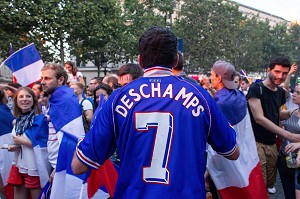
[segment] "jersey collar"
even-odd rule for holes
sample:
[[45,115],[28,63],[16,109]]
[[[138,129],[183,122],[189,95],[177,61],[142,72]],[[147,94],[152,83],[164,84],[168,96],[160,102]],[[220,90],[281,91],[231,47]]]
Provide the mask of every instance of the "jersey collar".
[[168,76],[173,75],[172,72],[173,71],[169,68],[159,66],[155,66],[155,67],[148,68],[144,70],[144,77],[159,76]]

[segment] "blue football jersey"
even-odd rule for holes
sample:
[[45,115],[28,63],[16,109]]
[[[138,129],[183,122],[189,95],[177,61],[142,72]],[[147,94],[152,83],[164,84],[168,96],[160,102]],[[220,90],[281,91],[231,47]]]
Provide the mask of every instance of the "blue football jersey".
[[[174,76],[148,76],[145,71],[145,76],[113,92],[99,113],[93,126],[84,139],[78,143],[77,156],[82,162],[91,167],[97,168],[105,162],[117,148],[120,159],[119,176],[114,198],[205,198],[205,191],[204,182],[206,142],[210,143],[214,150],[223,155],[231,155],[236,150],[236,136],[235,132],[219,109],[211,96],[201,86],[187,82],[182,77]],[[170,70],[164,73],[169,74]]]

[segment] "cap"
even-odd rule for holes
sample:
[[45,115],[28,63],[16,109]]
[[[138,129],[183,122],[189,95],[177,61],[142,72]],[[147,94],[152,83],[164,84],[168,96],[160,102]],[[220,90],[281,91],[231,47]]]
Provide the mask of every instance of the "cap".
[[232,80],[234,80],[235,72],[235,67],[231,64],[225,61],[216,61],[213,65],[212,69],[216,74],[221,76],[222,80],[223,83],[226,88],[231,89],[236,89],[237,87],[236,83]]

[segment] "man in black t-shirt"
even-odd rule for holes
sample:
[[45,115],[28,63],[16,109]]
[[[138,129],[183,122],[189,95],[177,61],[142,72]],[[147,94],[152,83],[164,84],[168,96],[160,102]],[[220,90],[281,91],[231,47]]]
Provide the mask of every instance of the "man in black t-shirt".
[[252,84],[247,94],[248,106],[250,111],[251,121],[256,141],[257,148],[261,166],[263,173],[265,182],[268,189],[269,193],[275,193],[276,191],[274,185],[276,178],[276,164],[278,151],[276,145],[276,135],[279,135],[293,141],[300,141],[300,137],[285,130],[279,127],[279,120],[280,108],[285,102],[285,91],[279,86],[285,79],[291,66],[290,61],[285,57],[277,57],[270,61],[268,68],[268,78],[264,81]]

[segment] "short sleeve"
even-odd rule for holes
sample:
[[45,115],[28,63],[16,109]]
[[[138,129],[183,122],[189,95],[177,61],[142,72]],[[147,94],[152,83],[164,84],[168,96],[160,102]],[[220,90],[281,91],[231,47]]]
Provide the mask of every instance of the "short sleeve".
[[103,107],[99,112],[93,126],[84,138],[78,142],[76,150],[76,154],[80,161],[90,167],[96,169],[104,163],[106,159],[110,157],[116,149],[115,142],[115,138],[113,130],[114,129],[112,120],[111,105],[107,104],[109,102],[106,102]]
[[83,105],[83,110],[93,110],[93,106],[91,102],[88,100],[84,100],[83,98],[82,107]]
[[83,74],[82,73],[78,71],[76,75],[78,77],[83,77]]
[[253,83],[250,87],[246,96],[246,99],[249,100],[251,98],[260,98],[262,87],[263,86],[259,85],[259,83]]

